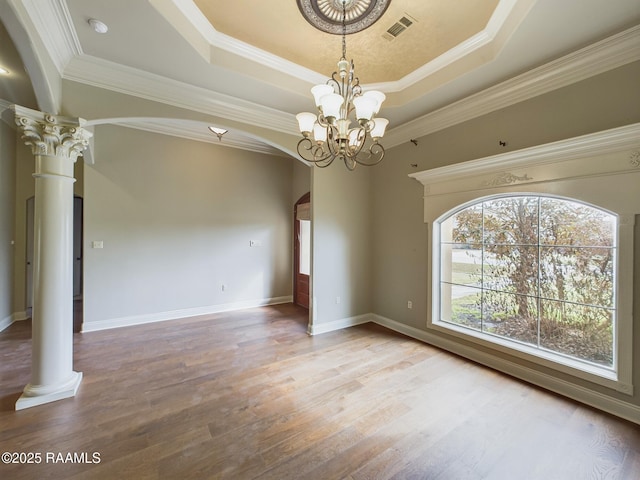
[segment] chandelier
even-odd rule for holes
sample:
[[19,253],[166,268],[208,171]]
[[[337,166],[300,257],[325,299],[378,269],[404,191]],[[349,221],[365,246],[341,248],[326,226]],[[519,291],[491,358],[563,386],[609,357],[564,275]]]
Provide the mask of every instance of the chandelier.
[[318,112],[317,114],[307,112],[299,113],[296,117],[303,138],[298,142],[297,151],[301,158],[320,167],[327,167],[337,158],[341,159],[349,170],[354,170],[358,165],[373,166],[380,162],[386,153],[380,141],[388,124],[388,119],[376,117],[386,96],[381,92],[372,90],[364,92],[355,73],[354,61],[346,61],[346,4],[351,0],[333,0],[340,3],[342,8],[341,24],[342,28],[342,55],[337,64],[338,69],[326,83],[314,86],[311,90]]

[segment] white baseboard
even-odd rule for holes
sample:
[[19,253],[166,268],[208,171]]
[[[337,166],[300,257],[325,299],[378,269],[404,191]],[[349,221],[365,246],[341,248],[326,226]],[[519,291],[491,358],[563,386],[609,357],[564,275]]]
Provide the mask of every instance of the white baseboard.
[[464,357],[489,367],[559,394],[638,424],[640,424],[640,407],[584,387],[560,379],[555,377],[479,350],[439,336],[434,335],[430,332],[418,329],[375,314],[370,315],[373,322],[390,329]]
[[10,326],[14,321],[13,316],[15,315],[10,315],[0,320],[0,332],[4,330]]
[[178,319],[183,318],[251,308],[262,306],[289,303],[293,301],[293,296],[283,296],[264,299],[243,301],[224,304],[206,306],[147,314],[123,317],[92,322],[88,321],[83,322],[82,332],[90,332],[123,327]]
[[355,316],[324,323],[313,324],[309,324],[308,329],[308,335],[317,335],[361,324],[368,323],[373,321],[371,314],[365,314],[363,315]]
[[26,312],[16,312],[0,320],[0,332],[4,330],[17,321],[21,321],[25,320],[29,318]]

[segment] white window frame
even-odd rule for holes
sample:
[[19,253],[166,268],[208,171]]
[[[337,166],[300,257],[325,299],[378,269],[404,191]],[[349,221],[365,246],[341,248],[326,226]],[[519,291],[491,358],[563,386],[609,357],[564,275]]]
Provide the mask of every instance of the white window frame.
[[[633,270],[634,218],[640,212],[640,123],[585,136],[425,171],[410,175],[424,185],[425,222],[429,224],[429,249],[432,261],[428,273],[429,290],[427,328],[469,341],[494,352],[496,357],[507,355],[523,359],[532,363],[632,395]],[[523,345],[514,346],[512,341],[495,336],[487,338],[487,334],[439,320],[440,304],[440,236],[438,220],[461,208],[488,198],[507,195],[534,195],[553,196],[585,203],[610,212],[618,216],[617,274],[615,279],[617,319],[614,332],[614,368],[602,367]]]

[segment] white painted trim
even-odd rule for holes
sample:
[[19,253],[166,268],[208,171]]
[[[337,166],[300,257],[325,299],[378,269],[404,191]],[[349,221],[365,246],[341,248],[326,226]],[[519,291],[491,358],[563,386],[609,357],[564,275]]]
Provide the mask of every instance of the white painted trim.
[[38,393],[39,388],[30,386],[30,384],[25,387],[24,392],[15,404],[16,411],[72,397],[76,395],[83,377],[82,372],[77,372],[73,371],[70,381],[58,386],[53,392],[46,389],[46,393]]
[[572,84],[636,61],[640,60],[640,25],[622,32],[510,79],[390,130],[385,136],[385,146],[389,148],[406,142],[412,138],[418,138],[444,129]]
[[82,55],[73,59],[64,72],[64,79],[145,99],[249,124],[280,132],[298,135],[296,119],[294,115],[241,99],[141,70],[87,55]]
[[[0,2],[0,15],[21,57],[32,84],[38,106],[42,110],[55,115],[60,111],[61,99],[61,76],[56,66],[48,53],[37,48],[38,43],[35,39],[40,35],[34,25],[31,15],[27,10],[24,3],[20,0],[5,0]],[[51,68],[47,68],[49,60]]]
[[545,373],[540,372],[511,361],[443,337],[401,323],[375,314],[371,314],[372,321],[377,324],[434,346],[438,347],[499,371],[567,397],[599,409],[640,425],[640,407],[592,390],[566,381]]
[[[427,186],[442,182],[455,182],[457,185],[454,191],[478,190],[484,188],[496,188],[496,184],[483,184],[477,176],[482,175],[491,175],[516,169],[538,167],[549,165],[556,165],[578,159],[640,148],[640,123],[625,126],[505,153],[414,173],[408,175]],[[571,176],[599,175],[605,172],[609,173],[618,170],[621,174],[638,168],[629,162],[618,165],[602,163],[597,170],[587,173],[580,170],[574,170]],[[570,178],[566,176],[560,177],[558,171],[554,168],[554,179]],[[471,185],[462,185],[462,179],[472,181]],[[519,183],[541,180],[532,178]],[[436,193],[432,188],[425,195]]]
[[[396,81],[371,84],[367,84],[367,89],[373,89],[388,92],[400,92],[408,88],[446,68],[454,65],[468,58],[482,58],[481,64],[488,63],[497,57],[515,29],[521,22],[534,4],[536,0],[500,0],[485,29],[465,40],[424,65],[411,72],[404,77]],[[462,74],[467,73],[467,69],[463,69]]]
[[[292,77],[300,79],[313,85],[326,82],[326,76],[225,34],[216,30],[202,12],[192,0],[170,0],[170,4],[164,0],[150,0],[151,4],[175,27],[206,61],[210,61],[213,49],[220,49],[280,72],[285,72]],[[185,27],[185,23],[191,24],[197,35]],[[178,14],[182,15],[182,19],[178,18]]]
[[24,5],[35,28],[42,40],[54,65],[61,76],[66,66],[74,56],[80,55],[82,51],[66,2],[62,0],[52,0],[48,1],[36,0],[23,0]]
[[231,303],[214,305],[147,314],[123,317],[91,322],[84,321],[82,329],[83,333],[143,324],[173,320],[189,317],[219,313],[224,312],[258,307],[262,306],[289,303],[293,301],[293,296],[283,296],[264,299],[241,301]]
[[[197,51],[208,60],[204,46],[208,45],[212,48],[219,48],[279,72],[286,71],[289,75],[314,85],[326,81],[326,76],[217,31],[209,22],[192,0],[172,0],[174,9],[158,0],[151,0],[155,8],[183,34]],[[396,81],[367,84],[367,88],[390,92],[397,92],[408,88],[441,70],[471,55],[481,56],[483,52],[479,49],[486,46],[490,48],[491,55],[484,54],[483,63],[490,61],[498,55],[511,33],[529,11],[535,0],[500,0],[485,29],[472,36],[416,70]],[[200,38],[191,38],[190,32],[184,32],[184,22],[172,19],[178,11],[197,32]]]
[[1,332],[11,326],[15,322],[27,320],[29,317],[26,312],[22,311],[23,312],[16,312],[6,317],[0,321],[0,332]]
[[13,324],[15,320],[13,315],[9,315],[0,321],[0,332],[6,329]]
[[[43,2],[51,16],[39,14],[42,9],[38,0],[26,0],[28,16],[37,27],[46,19],[54,18],[55,24],[46,26],[44,31],[36,29],[58,69],[65,72],[62,78],[195,111],[211,114],[297,136],[298,132],[294,115],[221,94],[139,70],[92,57],[83,54],[64,1]],[[385,136],[384,145],[389,148],[492,112],[594,76],[640,59],[640,25],[638,25],[513,78],[389,130]],[[508,23],[506,14],[497,10],[496,17],[488,23],[486,36],[501,38],[504,34],[494,23]],[[227,48],[238,47],[222,40],[219,31],[212,36],[202,32],[202,24],[196,21],[193,25],[209,43],[215,38],[219,44],[212,47]],[[379,89],[386,91],[403,90],[404,86],[378,84]],[[271,62],[258,55],[254,60],[263,64]],[[191,15],[176,3],[183,14],[192,21]],[[300,72],[300,76],[310,79],[311,72]],[[452,51],[452,61],[459,57],[460,52]],[[249,52],[244,51],[237,54],[250,58]],[[469,44],[479,48],[477,38]],[[274,67],[281,71],[282,63],[274,63]],[[502,2],[506,7],[517,9],[514,5]],[[526,10],[527,1],[520,10]]]
[[317,335],[358,325],[371,322],[371,314],[358,315],[360,316],[349,317],[329,322],[309,324],[308,329],[308,334],[312,336]]
[[83,53],[67,4],[65,0],[51,0],[47,1],[37,0],[22,0],[25,7],[54,65],[61,76],[66,66],[74,57]]

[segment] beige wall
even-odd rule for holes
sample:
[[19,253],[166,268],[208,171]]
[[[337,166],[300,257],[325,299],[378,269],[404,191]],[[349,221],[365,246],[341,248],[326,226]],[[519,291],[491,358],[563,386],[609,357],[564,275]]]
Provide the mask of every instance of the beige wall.
[[0,120],[0,329],[6,326],[10,321],[15,309],[12,296],[13,286],[14,256],[15,226],[15,151],[16,141],[15,130],[4,122]]
[[311,184],[311,167],[299,161],[293,161],[292,164],[293,172],[292,195],[292,206],[305,194],[310,192]]
[[[130,321],[136,323],[167,312],[174,312],[174,318],[188,310],[196,308],[215,310],[216,306],[230,305],[291,295],[292,160],[114,126],[99,126],[95,133],[95,165],[85,167],[85,259],[84,270],[85,328],[96,328],[98,322]],[[90,248],[93,241],[104,241],[104,249]],[[258,241],[262,246],[250,248],[250,241]]]
[[312,174],[312,234],[313,238],[312,269],[312,332],[317,330],[320,323],[338,322],[371,312],[371,246],[370,169],[359,167],[355,172],[349,172],[340,160],[336,160],[329,168],[314,168]]
[[[640,63],[637,62],[576,84],[432,134],[418,139],[418,146],[408,143],[390,150],[382,164],[374,169],[372,175],[373,215],[373,253],[374,261],[372,295],[373,313],[424,331],[427,321],[427,272],[431,267],[427,250],[427,226],[423,221],[423,185],[406,176],[410,173],[541,144],[629,124],[640,122]],[[640,355],[634,355],[634,382],[637,391],[633,397],[564,376],[565,380],[635,405],[640,405]],[[635,255],[636,259],[634,304],[636,313],[640,304],[640,287],[638,265],[640,254],[640,238],[636,235]],[[516,359],[510,359],[559,378],[563,376]],[[640,334],[636,328],[634,342],[634,352],[640,351]],[[413,310],[407,309],[407,300],[413,300]],[[504,148],[498,145],[500,139],[509,144]],[[462,344],[466,343],[448,336],[448,340]],[[447,335],[432,332],[442,337]]]

